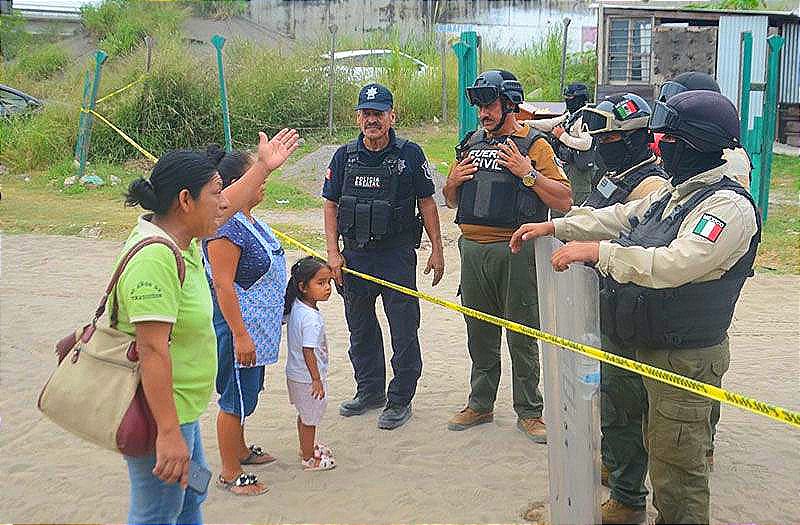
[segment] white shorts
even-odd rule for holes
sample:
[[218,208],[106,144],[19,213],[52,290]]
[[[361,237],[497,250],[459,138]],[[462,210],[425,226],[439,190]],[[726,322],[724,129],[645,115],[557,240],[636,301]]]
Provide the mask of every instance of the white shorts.
[[296,408],[303,424],[307,426],[319,426],[327,406],[328,396],[328,387],[327,382],[323,382],[325,392],[325,396],[321,399],[315,399],[312,395],[312,383],[306,383],[298,382],[287,378],[287,385],[289,400]]

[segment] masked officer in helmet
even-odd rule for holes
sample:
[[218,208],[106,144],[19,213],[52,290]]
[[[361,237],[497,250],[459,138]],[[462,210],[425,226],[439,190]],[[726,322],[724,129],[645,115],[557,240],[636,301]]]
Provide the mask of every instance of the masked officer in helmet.
[[[640,375],[601,362],[601,420],[602,436],[601,445],[605,482],[610,490],[610,499],[602,505],[603,523],[638,523],[645,520],[647,490],[645,486],[648,458],[642,433],[642,423],[647,413],[647,395]],[[596,151],[610,171],[597,180],[595,186],[583,205],[595,208],[602,208],[643,198],[668,184],[666,174],[649,148],[650,138],[648,123],[651,113],[651,107],[639,96],[629,93],[608,96],[595,107],[583,108],[583,119],[589,134],[596,140]],[[606,351],[636,360],[635,350],[621,347],[604,335],[602,345]]]
[[581,204],[591,191],[593,178],[597,167],[595,161],[595,153],[592,142],[592,137],[587,133],[583,124],[581,110],[589,103],[590,97],[587,86],[582,83],[571,83],[565,89],[563,94],[567,111],[561,116],[550,119],[538,119],[522,121],[535,129],[549,134],[550,142],[556,154],[557,159],[562,162],[566,174],[571,184],[574,203]]
[[[573,241],[555,252],[551,262],[557,271],[574,262],[594,263],[603,277],[600,306],[602,330],[616,345],[635,351],[638,360],[718,387],[729,364],[728,331],[739,292],[752,271],[761,232],[760,217],[748,192],[728,175],[722,151],[739,146],[739,120],[734,104],[717,92],[701,90],[681,92],[664,102],[656,102],[650,121],[650,130],[664,134],[661,143],[663,165],[672,183],[642,199],[600,209],[576,208],[566,217],[548,222],[524,225],[514,233],[510,245],[513,252],[520,249],[526,240],[548,234]],[[654,504],[659,512],[657,523],[709,523],[708,466],[704,456],[711,443],[710,413],[713,401],[648,378],[643,379],[649,401],[646,435]]]
[[[431,241],[432,249],[424,274],[434,271],[433,284],[437,284],[443,275],[444,262],[438,213],[434,199],[433,170],[419,145],[396,135],[393,128],[395,116],[391,91],[381,84],[368,84],[361,89],[356,110],[361,133],[358,138],[339,148],[330,163],[323,189],[325,226],[328,261],[344,299],[346,319],[350,333],[349,355],[353,366],[357,387],[355,397],[339,406],[341,416],[360,415],[371,409],[385,407],[378,420],[379,429],[394,429],[405,423],[411,416],[411,403],[422,368],[421,352],[417,333],[420,321],[420,312],[418,299],[348,274],[342,274],[342,265],[416,290],[416,249],[419,245],[423,225]],[[389,322],[393,354],[391,362],[394,374],[387,391],[383,339],[374,308],[379,295]],[[343,239],[344,249],[340,251],[339,236]]]
[[[442,192],[449,207],[457,208],[456,221],[462,233],[459,243],[461,266],[461,299],[463,305],[534,327],[539,327],[535,262],[532,246],[519,254],[510,254],[507,245],[515,228],[526,222],[546,219],[550,209],[567,211],[571,204],[569,181],[554,160],[554,152],[542,134],[517,122],[515,116],[523,99],[523,88],[511,72],[492,70],[481,74],[466,91],[470,103],[478,108],[482,128],[468,135],[456,149],[457,163],[450,172]],[[448,429],[461,430],[493,420],[493,408],[500,379],[500,362],[501,328],[465,316],[469,352],[472,362],[469,404],[449,421]],[[542,419],[543,401],[538,387],[539,377],[538,347],[535,340],[515,333],[506,333],[512,363],[513,405],[518,417],[517,427],[531,439],[540,443],[546,442],[545,424]]]
[[[706,73],[692,71],[679,74],[673,79],[664,83],[661,87],[658,101],[665,102],[673,96],[684,91],[693,90],[708,90],[720,93],[720,88],[715,79]],[[723,158],[726,162],[727,176],[736,180],[746,189],[750,191],[750,177],[752,169],[752,163],[747,153],[742,146],[732,149],[724,149]],[[661,153],[658,146],[662,134],[655,134],[655,145],[657,153]],[[720,406],[716,405],[715,416],[718,420]]]

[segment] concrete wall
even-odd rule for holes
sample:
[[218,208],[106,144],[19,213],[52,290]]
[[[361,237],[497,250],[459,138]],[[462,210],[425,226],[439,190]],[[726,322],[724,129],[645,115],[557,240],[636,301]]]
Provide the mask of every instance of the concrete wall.
[[657,88],[666,81],[681,73],[688,71],[696,71],[709,73],[712,77],[716,76],[717,27],[681,27],[660,25],[654,28],[652,41],[653,61],[653,83]]

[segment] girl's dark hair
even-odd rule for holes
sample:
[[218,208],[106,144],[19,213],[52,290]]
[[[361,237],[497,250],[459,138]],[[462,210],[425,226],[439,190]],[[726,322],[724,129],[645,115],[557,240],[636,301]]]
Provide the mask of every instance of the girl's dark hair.
[[170,151],[161,156],[152,171],[149,179],[139,178],[130,183],[126,196],[125,205],[130,206],[139,206],[158,215],[164,215],[169,211],[178,195],[182,190],[187,189],[194,199],[198,198],[202,189],[218,170],[204,153],[186,149]]
[[224,149],[216,144],[209,144],[206,149],[206,153],[209,159],[217,168],[223,182],[223,188],[225,188],[238,179],[241,178],[253,162],[251,156],[246,152],[236,150],[226,153]]
[[286,289],[284,309],[284,315],[288,315],[291,311],[294,301],[298,298],[302,299],[303,295],[300,289],[301,284],[305,286],[318,272],[321,268],[328,267],[326,262],[318,258],[311,256],[307,256],[297,261],[291,268],[291,275]]

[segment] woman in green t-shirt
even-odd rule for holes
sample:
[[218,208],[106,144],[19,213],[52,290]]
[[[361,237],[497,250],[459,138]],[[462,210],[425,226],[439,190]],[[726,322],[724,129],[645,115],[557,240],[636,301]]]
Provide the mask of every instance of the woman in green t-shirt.
[[299,136],[295,130],[283,129],[271,141],[261,132],[256,160],[242,178],[223,190],[220,175],[205,153],[183,150],[168,152],[158,160],[148,180],[139,179],[130,184],[126,205],[138,205],[151,212],[142,216],[127,242],[123,253],[144,237],[155,235],[169,238],[178,246],[185,262],[185,277],[181,287],[175,257],[168,247],[158,244],[145,247],[129,262],[117,286],[119,305],[119,329],[134,335],[141,363],[143,389],[158,429],[155,454],[142,457],[126,456],[131,484],[130,523],[202,523],[201,505],[207,492],[187,488],[190,468],[208,469],[204,458],[198,420],[210,400],[216,369],[216,340],[212,320],[212,300],[196,239],[212,236],[220,226],[250,201],[271,171],[282,165],[298,145]]

